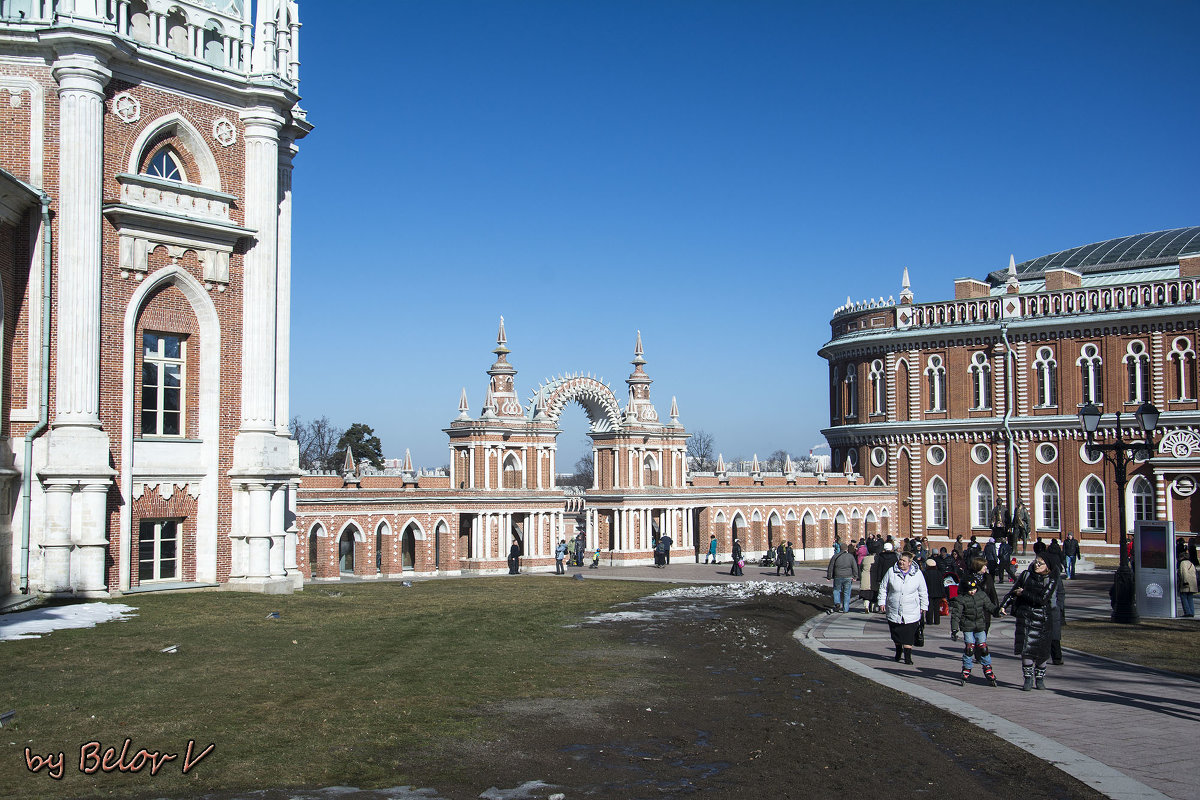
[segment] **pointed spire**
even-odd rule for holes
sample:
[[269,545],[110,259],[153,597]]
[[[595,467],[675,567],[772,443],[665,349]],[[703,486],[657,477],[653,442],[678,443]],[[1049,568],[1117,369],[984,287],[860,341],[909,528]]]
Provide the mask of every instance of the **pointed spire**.
[[721,453],[719,453],[717,461],[716,470],[717,472],[722,473],[726,471],[726,466]]
[[907,267],[903,268],[902,283],[902,289],[900,293],[900,303],[905,304],[912,304],[914,301],[914,296],[911,287],[909,273]]
[[482,416],[484,418],[495,416],[495,398],[490,387],[485,398]]
[[469,406],[465,386],[462,390],[458,407],[459,414],[457,419],[464,420],[469,419]]
[[413,467],[410,452],[410,450],[406,447],[404,460],[402,469],[406,472],[413,472]]
[[[643,358],[644,353],[640,331],[639,329],[636,334],[635,353],[635,359],[641,359]],[[633,363],[637,364],[636,360]],[[646,363],[643,360],[642,363]]]
[[1015,257],[1010,253],[1010,263],[1007,271],[1006,292],[1010,294],[1020,293],[1020,284],[1016,269]]
[[506,336],[503,316],[500,316],[499,327],[497,337],[497,349],[493,351],[498,354],[511,352],[506,347]]
[[350,445],[347,445],[344,459],[343,472],[346,474],[353,474],[355,471],[355,464]]
[[673,426],[679,426],[678,417],[679,415],[676,397],[672,396],[670,411],[670,424]]
[[752,465],[752,472],[756,473],[761,471],[759,462],[756,452],[753,456]]
[[790,454],[788,454],[785,459],[784,468],[784,472],[789,474],[794,472],[794,465],[792,460]]

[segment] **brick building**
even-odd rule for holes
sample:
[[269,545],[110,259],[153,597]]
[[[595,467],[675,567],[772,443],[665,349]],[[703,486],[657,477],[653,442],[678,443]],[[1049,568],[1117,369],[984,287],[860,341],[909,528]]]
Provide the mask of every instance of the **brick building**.
[[1127,439],[1140,437],[1133,414],[1147,400],[1161,411],[1156,451],[1132,468],[1126,490],[1127,528],[1140,518],[1173,520],[1177,532],[1200,532],[1200,506],[1194,499],[1200,474],[1200,421],[1196,364],[1200,315],[1200,228],[1183,228],[1120,238],[1054,253],[975,279],[956,280],[953,300],[916,303],[905,269],[899,303],[881,300],[849,303],[834,313],[831,339],[819,352],[829,362],[831,425],[825,432],[835,462],[862,472],[869,483],[896,487],[900,502],[898,530],[901,535],[928,535],[934,540],[988,533],[988,511],[1001,499],[1010,510],[1023,502],[1030,513],[1034,536],[1059,537],[1074,531],[1088,551],[1115,554],[1121,527],[1111,466],[1085,452],[1078,412],[1086,402],[1095,402],[1105,414],[1100,434],[1111,439],[1118,412]]
[[[760,471],[756,459],[749,472],[729,472],[721,463],[713,474],[688,471],[685,433],[673,397],[667,421],[662,420],[652,402],[641,339],[638,334],[623,408],[609,385],[589,375],[563,375],[537,388],[524,406],[519,398],[502,319],[480,414],[473,418],[464,387],[457,416],[449,425],[450,470],[424,473],[405,467],[378,474],[306,475],[298,495],[297,526],[304,542],[296,559],[302,573],[320,579],[336,579],[345,574],[386,577],[407,574],[479,574],[504,571],[511,540],[516,536],[528,570],[552,570],[555,544],[582,531],[589,551],[599,548],[606,564],[650,564],[655,538],[670,534],[675,558],[690,558],[707,551],[710,534],[716,536],[726,560],[735,534],[750,558],[788,539],[803,558],[828,557],[835,539],[887,531],[897,512],[894,488],[864,485],[856,474],[802,474],[787,464],[782,472]],[[556,486],[556,441],[559,417],[569,403],[578,403],[587,414],[595,468],[592,487]]]
[[220,584],[282,592],[297,585],[290,517],[298,475],[296,449],[288,431],[288,311],[290,284],[291,164],[297,141],[311,129],[298,105],[298,20],[293,0],[258,0],[256,18],[244,0],[5,0],[0,7],[0,282],[3,293],[3,377],[0,410],[0,593],[93,596],[150,588]]

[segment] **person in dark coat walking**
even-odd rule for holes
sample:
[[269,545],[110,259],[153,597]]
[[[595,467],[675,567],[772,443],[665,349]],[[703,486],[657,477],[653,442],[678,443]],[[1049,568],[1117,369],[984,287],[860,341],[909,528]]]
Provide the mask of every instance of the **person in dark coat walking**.
[[795,562],[795,554],[791,541],[786,542],[784,560],[785,565],[784,574],[786,576],[795,576],[794,568]]
[[1072,532],[1068,532],[1063,544],[1063,553],[1066,564],[1066,572],[1065,577],[1069,579],[1074,579],[1076,564],[1080,554],[1079,542],[1074,536]]
[[997,577],[997,582],[1003,585],[1006,574],[1011,582],[1015,582],[1017,575],[1014,563],[1013,552],[1013,548],[1007,540],[1000,543],[998,548],[999,564],[999,571]]
[[929,598],[929,605],[925,619],[926,624],[933,625],[940,625],[941,605],[942,601],[946,598],[947,594],[944,584],[944,574],[933,557],[926,560],[923,574],[926,581]]
[[976,581],[968,580],[963,585],[965,592],[957,595],[951,604],[951,624],[952,638],[956,640],[956,634],[961,631],[963,635],[964,647],[960,685],[964,685],[969,679],[975,657],[980,660],[985,676],[990,686],[995,687],[997,683],[993,670],[987,642],[987,621],[990,615],[1000,615],[1000,608],[979,587]]
[[1010,610],[1015,619],[1014,654],[1020,655],[1024,680],[1023,690],[1028,691],[1035,687],[1040,690],[1045,688],[1046,665],[1050,657],[1052,634],[1052,616],[1051,607],[1057,583],[1045,558],[1039,555],[1035,557],[1030,567],[1022,572],[1013,588],[1009,590],[1000,606],[1004,610]]
[[510,549],[508,560],[509,574],[514,575],[519,574],[519,566],[521,551],[520,545],[516,537],[514,537]]
[[775,561],[777,570],[776,575],[779,576],[781,571],[786,568],[785,559],[786,561],[786,547],[784,542],[782,542],[774,549],[776,550]]
[[897,555],[892,542],[885,542],[883,550],[875,559],[871,567],[871,595],[874,601],[873,608],[869,607],[868,611],[879,610],[877,599],[879,595],[879,588],[884,576],[897,562]]
[[741,566],[743,555],[742,547],[738,539],[735,537],[732,542],[731,552],[732,562],[732,566],[730,574],[734,576],[740,576],[744,574]]

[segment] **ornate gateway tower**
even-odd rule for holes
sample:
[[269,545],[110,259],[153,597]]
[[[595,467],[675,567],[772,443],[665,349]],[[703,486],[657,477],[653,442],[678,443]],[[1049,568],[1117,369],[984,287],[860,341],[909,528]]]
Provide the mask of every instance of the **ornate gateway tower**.
[[0,155],[0,283],[3,289],[5,368],[0,445],[7,478],[0,500],[1,593],[90,596],[175,586],[227,584],[283,592],[299,584],[288,508],[297,476],[295,448],[287,428],[291,197],[290,171],[297,141],[311,129],[298,105],[298,4],[290,0],[258,0],[256,19],[247,0],[7,0],[0,4],[0,100],[6,101]]

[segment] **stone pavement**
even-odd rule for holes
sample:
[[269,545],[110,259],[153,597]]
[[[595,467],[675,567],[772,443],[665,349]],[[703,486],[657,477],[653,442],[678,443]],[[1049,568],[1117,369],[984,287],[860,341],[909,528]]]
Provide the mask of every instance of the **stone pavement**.
[[[962,643],[950,640],[948,619],[927,628],[925,647],[916,651],[914,666],[896,665],[884,615],[867,615],[856,599],[849,614],[819,615],[796,631],[796,638],[819,654],[857,674],[946,709],[1058,767],[1110,797],[1200,800],[1200,757],[1200,681],[1068,650],[1064,666],[1050,666],[1044,691],[1023,692],[1019,659],[1012,654],[1014,622],[1006,617],[993,623],[989,644],[1000,687],[988,687],[977,664],[967,686],[958,686]],[[649,566],[573,570],[589,578],[704,583],[759,580],[778,581],[774,569],[747,565],[741,578],[728,576],[729,563],[719,566],[697,564],[689,557],[660,570]],[[1111,572],[1102,570],[1067,582],[1068,619],[1108,618]],[[796,580],[827,585],[823,568],[798,566]]]

